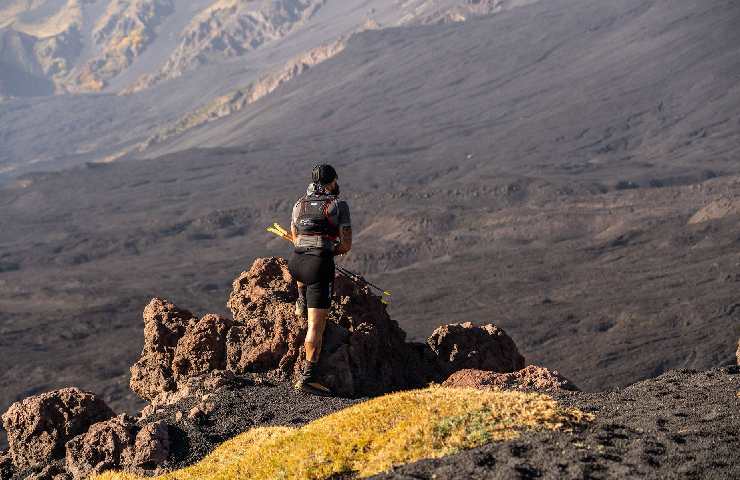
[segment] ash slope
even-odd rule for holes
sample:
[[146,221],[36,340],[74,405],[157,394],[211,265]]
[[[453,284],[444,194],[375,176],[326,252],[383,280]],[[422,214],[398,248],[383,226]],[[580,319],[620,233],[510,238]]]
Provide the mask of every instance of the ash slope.
[[[488,0],[472,4],[463,0],[419,0],[400,4],[395,0],[278,0],[246,1],[202,0],[141,0],[134,2],[102,0],[81,3],[76,0],[11,0],[0,7],[0,158],[0,182],[33,171],[61,169],[91,161],[104,162],[122,158],[144,147],[154,133],[160,135],[194,116],[208,118],[203,112],[223,114],[225,109],[239,109],[239,99],[252,88],[264,92],[270,78],[287,70],[290,76],[298,75],[317,59],[304,60],[316,49],[343,42],[352,33],[370,28],[464,20],[471,17],[514,8],[533,0]],[[63,93],[54,98],[30,97]]]
[[740,366],[703,372],[689,371],[673,371],[654,379],[634,384],[622,390],[608,393],[560,395],[560,400],[594,413],[595,421],[584,430],[572,433],[552,432],[534,434],[526,433],[516,441],[490,445],[436,460],[427,460],[396,468],[392,473],[371,477],[377,480],[466,479],[534,479],[677,478],[728,479],[740,477],[740,459],[737,454],[740,444],[740,421],[737,414],[740,403]]
[[[292,204],[305,187],[302,176],[319,157],[336,164],[353,211],[357,245],[345,263],[395,292],[391,315],[415,338],[425,338],[437,324],[461,321],[494,322],[508,331],[530,361],[557,368],[585,389],[604,389],[682,367],[705,368],[730,363],[740,331],[737,285],[740,280],[738,208],[694,224],[688,221],[701,209],[740,196],[736,134],[739,115],[734,50],[737,32],[729,29],[740,8],[735,2],[618,1],[597,10],[591,2],[554,0],[465,24],[379,32],[358,36],[343,53],[236,116],[209,125],[181,142],[248,142],[239,147],[183,151],[156,160],[123,162],[25,178],[22,184],[0,190],[0,354],[21,360],[0,372],[1,410],[23,396],[72,384],[98,392],[119,411],[140,406],[127,389],[128,368],[141,347],[140,310],[154,291],[192,310],[223,312],[228,283],[252,257],[286,253],[286,247],[263,232],[276,219],[286,224]],[[426,69],[417,68],[416,57],[427,59]],[[612,56],[627,55],[631,61],[616,61]]]
[[740,30],[740,5],[726,1],[665,0],[601,2],[558,0],[537,3],[464,24],[371,31],[356,35],[343,52],[257,104],[148,153],[167,153],[187,147],[272,146],[303,148],[307,155],[333,158],[345,165],[362,165],[364,178],[377,183],[395,180],[390,186],[416,184],[437,175],[470,183],[504,173],[605,181],[620,177],[625,180],[668,182],[674,177],[693,176],[705,169],[737,172],[740,147]]

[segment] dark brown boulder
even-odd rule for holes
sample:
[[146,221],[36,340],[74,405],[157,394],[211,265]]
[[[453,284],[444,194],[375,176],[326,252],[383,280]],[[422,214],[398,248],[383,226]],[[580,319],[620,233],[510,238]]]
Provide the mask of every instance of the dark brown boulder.
[[182,338],[177,343],[172,364],[172,371],[178,381],[184,378],[200,375],[215,370],[223,370],[226,366],[226,335],[231,325],[231,320],[210,313],[195,323],[191,322]]
[[441,385],[448,387],[485,389],[490,388],[512,390],[533,390],[547,392],[566,390],[575,391],[579,389],[571,382],[556,371],[552,371],[543,367],[531,365],[515,372],[503,373],[471,369],[466,369],[458,371],[449,376]]
[[135,422],[123,414],[115,418],[92,425],[87,432],[72,439],[66,445],[66,467],[69,473],[76,479],[82,479],[109,469],[118,468],[131,465],[135,454],[133,447],[137,429]]
[[3,423],[7,433],[12,458],[17,470],[22,470],[46,463],[55,458],[63,458],[65,442],[87,431],[91,425],[115,416],[113,411],[100,399],[93,394],[74,388],[66,388],[27,398],[12,405],[2,417]]
[[168,425],[162,421],[158,421],[144,426],[136,436],[134,447],[135,454],[132,465],[136,468],[151,470],[155,469],[164,463],[169,458],[170,450],[170,441]]
[[470,322],[446,325],[437,328],[429,338],[427,342],[430,347],[437,357],[437,366],[442,379],[454,372],[463,369],[476,369],[503,373],[516,371],[524,368],[524,358],[519,352],[513,340],[501,329],[491,324],[477,326]]
[[178,342],[186,332],[189,322],[197,320],[193,314],[186,310],[180,309],[170,302],[160,298],[153,298],[145,308],[143,316],[144,322],[144,345],[140,359],[131,368],[130,388],[143,399],[151,401],[162,392],[172,391],[177,387],[172,370],[172,363]]

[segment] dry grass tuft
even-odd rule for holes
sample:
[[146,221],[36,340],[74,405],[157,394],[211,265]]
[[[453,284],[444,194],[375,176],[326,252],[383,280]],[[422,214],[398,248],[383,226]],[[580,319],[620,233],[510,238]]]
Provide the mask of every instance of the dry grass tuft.
[[[532,429],[548,430],[567,429],[574,425],[592,419],[590,415],[575,409],[563,409],[549,396],[531,393],[431,387],[426,389],[391,394],[362,403],[317,420],[301,428],[278,427],[252,429],[221,445],[198,464],[160,477],[164,480],[223,479],[241,478],[258,479],[324,479],[341,472],[355,472],[361,476],[372,475],[389,469],[392,465],[406,463],[425,458],[439,457],[492,442],[513,439],[522,431]],[[136,476],[110,472],[97,477],[98,480],[137,480]]]

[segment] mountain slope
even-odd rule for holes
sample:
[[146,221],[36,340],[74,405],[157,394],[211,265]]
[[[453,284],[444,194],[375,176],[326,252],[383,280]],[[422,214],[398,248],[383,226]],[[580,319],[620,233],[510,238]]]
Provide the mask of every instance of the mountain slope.
[[[317,60],[313,52],[341,43],[357,31],[403,24],[448,21],[445,13],[454,12],[454,21],[517,7],[531,0],[468,3],[463,0],[416,0],[399,3],[394,0],[375,0],[370,4],[362,0],[199,1],[165,0],[100,0],[93,2],[41,0],[29,3],[13,2],[0,13],[0,24],[15,35],[26,35],[30,48],[9,51],[13,58],[25,55],[39,81],[22,83],[22,90],[9,85],[0,90],[0,97],[21,96],[0,103],[0,182],[30,171],[57,170],[91,161],[104,162],[130,157],[148,144],[157,130],[176,130],[204,111],[223,110],[229,113],[243,108],[238,99],[223,109],[225,98],[239,98],[251,90],[266,90],[260,85],[277,77],[288,79],[305,72],[305,68],[292,69],[302,59],[314,57],[306,66]],[[9,84],[13,70],[0,71],[0,83]],[[53,98],[34,98],[54,93],[63,94]]]
[[[551,0],[463,23],[365,32],[353,38],[342,52],[234,113],[153,145],[143,156],[172,152],[163,157],[89,165],[57,173],[28,175],[0,190],[0,353],[22,360],[0,374],[4,402],[58,385],[75,384],[104,393],[115,407],[136,405],[126,388],[127,370],[140,346],[139,311],[152,292],[191,302],[188,308],[221,312],[226,299],[216,293],[255,256],[287,255],[286,246],[263,231],[273,221],[287,222],[293,202],[304,191],[311,165],[319,161],[334,162],[353,213],[356,246],[343,263],[394,292],[392,314],[414,338],[425,338],[434,325],[460,321],[496,322],[510,333],[530,361],[555,367],[586,390],[622,385],[678,367],[706,368],[731,361],[740,330],[737,210],[723,206],[740,195],[738,171],[738,3],[723,1],[621,0],[598,6],[586,0]],[[22,138],[25,146],[0,144],[10,158],[36,161],[49,154],[49,144],[82,151],[68,163],[94,159],[102,145],[114,153],[152,135],[163,114],[176,123],[182,113],[233,90],[226,80],[209,82],[207,68],[129,97],[101,95],[3,102],[3,137]],[[254,55],[300,54],[300,31],[288,42],[255,51]],[[230,64],[240,86],[259,78],[260,72]],[[32,119],[45,117],[46,129],[36,129]]]
[[391,169],[417,172],[405,162],[435,164],[445,157],[472,177],[504,171],[528,174],[601,179],[632,167],[644,171],[644,177],[624,180],[658,181],[703,170],[738,171],[740,93],[740,32],[734,27],[740,19],[740,9],[730,2],[643,2],[623,1],[608,5],[572,2],[551,2],[502,13],[490,19],[470,21],[466,28],[444,27],[373,31],[356,36],[341,55],[323,64],[259,104],[172,141],[174,146],[157,148],[145,153],[148,157],[189,147],[238,146],[279,138],[299,144],[319,138],[333,150],[321,153],[340,156],[345,151],[357,156],[370,150],[387,155],[397,151],[415,152]]

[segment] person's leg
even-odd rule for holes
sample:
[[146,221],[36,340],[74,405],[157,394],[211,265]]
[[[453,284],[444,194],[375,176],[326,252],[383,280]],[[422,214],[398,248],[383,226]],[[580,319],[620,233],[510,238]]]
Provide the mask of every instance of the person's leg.
[[288,266],[289,271],[292,277],[296,280],[298,292],[298,297],[295,306],[295,315],[300,318],[307,318],[306,288],[306,279],[313,281],[312,277],[316,277],[314,271],[316,268],[312,263],[311,259],[299,254],[293,253],[289,259]]
[[304,344],[306,353],[306,361],[313,363],[317,363],[321,352],[324,331],[329,312],[329,309],[313,308],[308,308],[308,329]]
[[334,267],[332,259],[322,259],[319,271],[319,281],[308,285],[306,295],[308,310],[308,328],[304,344],[305,352],[305,361],[299,386],[310,393],[329,394],[330,390],[318,380],[317,367],[322,348],[324,332],[328,318],[330,309]]

